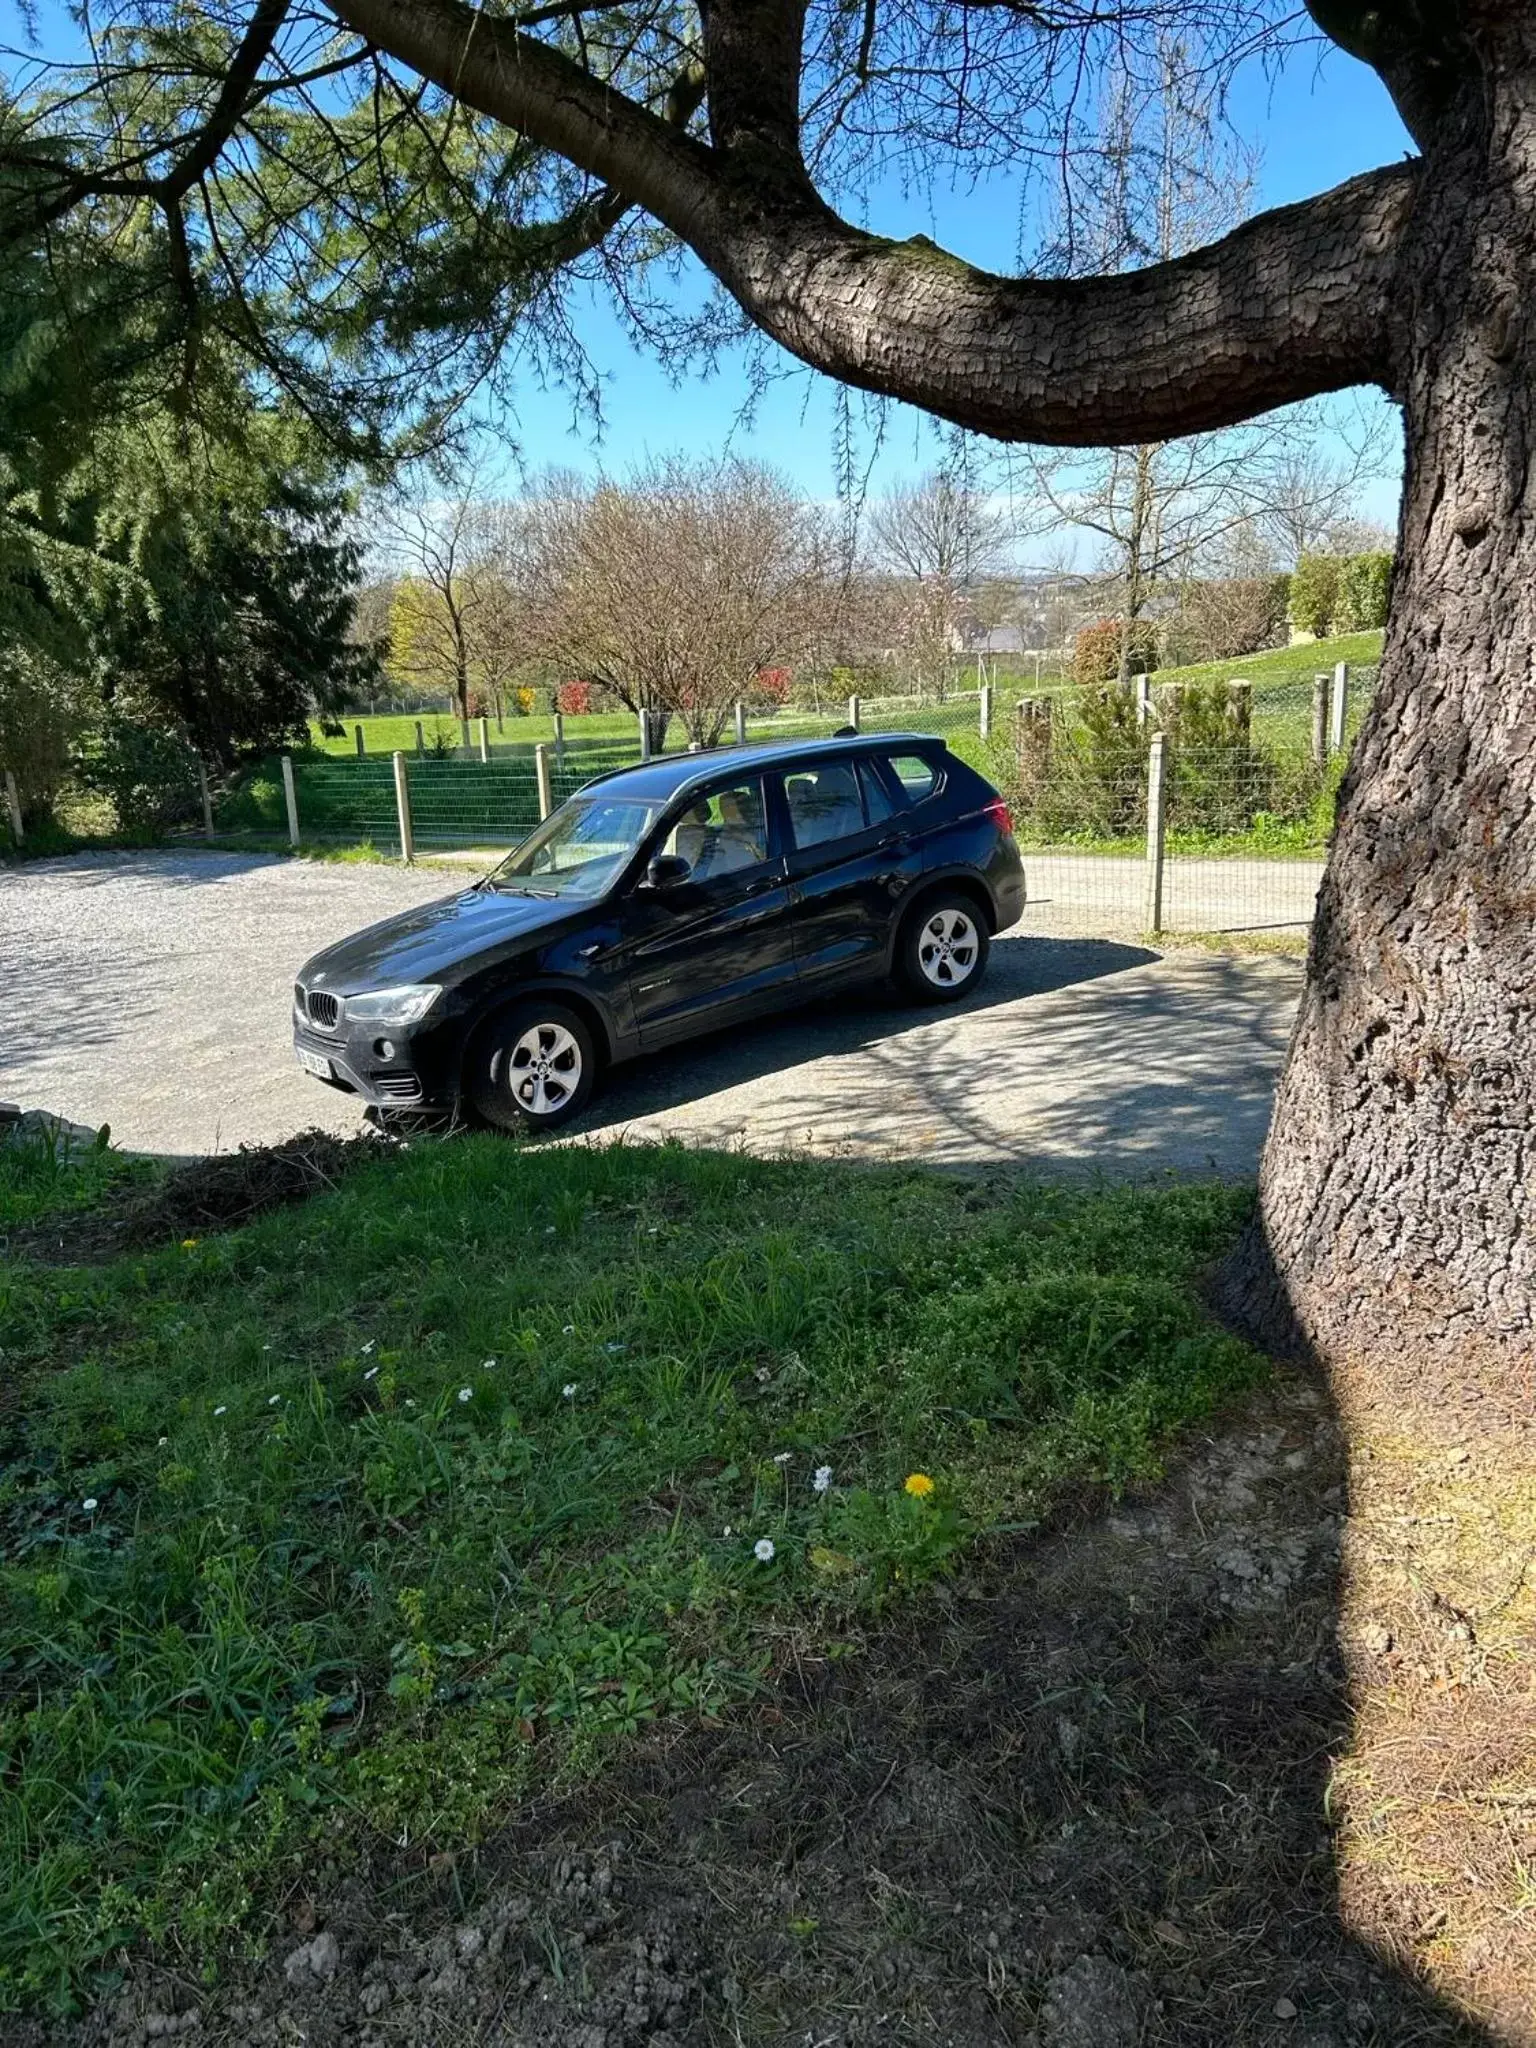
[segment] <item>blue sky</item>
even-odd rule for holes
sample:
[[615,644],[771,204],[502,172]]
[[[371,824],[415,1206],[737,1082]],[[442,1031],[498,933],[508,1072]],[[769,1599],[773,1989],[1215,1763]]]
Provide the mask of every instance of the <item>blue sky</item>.
[[[605,422],[600,443],[587,422],[573,427],[571,398],[564,391],[522,386],[513,416],[491,421],[493,434],[516,442],[525,466],[624,469],[650,455],[679,450],[703,456],[730,447],[786,470],[807,494],[830,499],[835,491],[833,386],[774,351],[787,375],[769,385],[745,424],[740,417],[749,389],[747,362],[741,353],[725,356],[712,376],[674,383],[656,361],[634,350],[610,309],[594,295],[573,309],[583,344],[602,379]],[[1318,56],[1309,50],[1297,54],[1276,80],[1251,64],[1234,84],[1233,125],[1260,150],[1258,205],[1269,206],[1300,199],[1410,152],[1410,140],[1376,75],[1338,50]],[[907,199],[893,189],[874,194],[869,224],[897,236],[921,231],[975,262],[1003,271],[1016,267],[1017,206],[1012,192],[984,190]],[[877,489],[931,465],[936,451],[929,422],[908,407],[891,407],[872,481]],[[1369,488],[1361,512],[1390,524],[1396,515],[1397,484],[1389,478]],[[700,290],[697,268],[679,287],[693,300]]]

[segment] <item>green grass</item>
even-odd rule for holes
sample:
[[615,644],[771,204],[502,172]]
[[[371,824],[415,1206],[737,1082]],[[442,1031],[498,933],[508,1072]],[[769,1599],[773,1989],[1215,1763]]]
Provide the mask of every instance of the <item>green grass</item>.
[[10,1231],[46,1217],[63,1216],[92,1207],[120,1185],[143,1178],[151,1169],[143,1162],[129,1159],[102,1144],[77,1144],[29,1133],[25,1138],[11,1137],[0,1143],[0,1240]]
[[[311,742],[318,751],[337,756],[356,756],[355,727],[362,725],[367,755],[388,755],[398,750],[414,755],[416,716],[410,715],[347,716],[342,736],[325,736],[317,722],[311,725]],[[636,718],[627,709],[614,712],[566,716],[565,741],[574,748],[591,742],[636,741]],[[487,738],[493,751],[523,750],[554,741],[554,720],[549,713],[506,716],[502,730],[491,719]],[[456,749],[463,741],[457,719],[444,713],[422,714],[423,738],[430,749],[435,738]],[[478,745],[478,722],[471,722],[472,744]]]
[[[1122,1483],[1153,1470],[1166,1435],[1256,1376],[1261,1362],[1202,1313],[1197,1280],[1237,1229],[1246,1198],[1222,1188],[980,1191],[948,1178],[650,1148],[523,1150],[489,1139],[426,1140],[362,1166],[333,1193],[227,1236],[84,1271],[0,1265],[0,1342],[14,1395],[0,1415],[0,2005],[67,2005],[101,1986],[113,1951],[148,1937],[188,1970],[212,1971],[233,1938],[258,1939],[285,1881],[323,1855],[344,1860],[379,1840],[428,1850],[475,1842],[538,1788],[593,1772],[658,1717],[720,1715],[757,1694],[801,1647],[855,1651],[862,1617],[919,1589],[987,1533],[1033,1525],[1065,1482]],[[914,1470],[933,1477],[929,1498],[904,1490]]]

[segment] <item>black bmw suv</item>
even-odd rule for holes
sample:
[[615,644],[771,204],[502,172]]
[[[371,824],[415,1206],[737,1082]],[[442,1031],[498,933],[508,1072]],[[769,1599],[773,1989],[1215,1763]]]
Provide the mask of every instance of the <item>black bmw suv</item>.
[[985,970],[991,935],[1016,923],[1025,904],[1025,881],[1006,803],[985,780],[933,738],[901,734],[753,746],[655,760],[592,781],[549,817],[493,873],[468,890],[384,921],[314,955],[294,987],[294,1048],[307,1071],[381,1109],[468,1109],[500,1128],[555,1127],[579,1113],[605,1065],[850,986],[895,976],[916,999],[948,1003],[974,990]]

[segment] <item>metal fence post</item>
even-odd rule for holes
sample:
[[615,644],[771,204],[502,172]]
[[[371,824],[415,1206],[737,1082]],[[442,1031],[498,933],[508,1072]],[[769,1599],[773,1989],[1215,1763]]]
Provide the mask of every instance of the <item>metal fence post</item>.
[[541,743],[535,746],[534,755],[538,796],[539,814],[541,821],[549,816],[553,808],[550,769],[547,746]]
[[851,694],[848,700],[847,711],[847,723],[857,731],[859,725],[860,699],[857,694]]
[[355,725],[355,742],[356,752],[359,757],[365,756],[366,751],[364,726],[360,722]]
[[23,818],[18,785],[13,771],[7,768],[4,772],[4,791],[5,803],[11,830],[17,847],[23,843]]
[[423,721],[415,720],[415,750],[418,756],[424,758],[426,750],[424,736]]
[[1163,901],[1165,818],[1164,792],[1165,782],[1166,738],[1161,732],[1152,738],[1148,754],[1146,880],[1144,928],[1154,934],[1163,930]]
[[480,762],[487,765],[490,760],[489,729],[489,719],[482,715],[478,721],[478,750]]
[[[1144,728],[1148,720],[1150,709],[1149,676],[1143,671],[1132,678],[1135,702],[1137,728]],[[1038,660],[1037,662],[1037,682],[1038,680]]]
[[1316,674],[1314,678],[1312,716],[1311,747],[1313,760],[1317,767],[1325,766],[1327,755],[1327,727],[1329,687],[1330,679],[1326,674]]
[[1349,685],[1349,666],[1347,662],[1339,662],[1333,672],[1329,742],[1331,753],[1338,754],[1344,751]]
[[979,737],[984,740],[990,737],[992,717],[992,687],[989,682],[980,688],[979,713]]
[[642,706],[638,712],[640,756],[642,763],[651,759],[651,736],[648,709]]
[[214,823],[211,799],[205,764],[199,756],[197,764],[200,794],[204,825],[205,837],[211,840],[214,836]]
[[738,700],[735,705],[734,710],[735,737],[737,745],[745,745],[747,736],[746,721],[746,708],[744,702]]
[[286,752],[281,758],[281,769],[287,817],[288,832],[291,846],[297,850],[300,844],[299,818],[292,758]]
[[394,751],[393,766],[398,828],[402,860],[408,864],[414,861],[414,843],[409,791],[407,761],[404,751]]

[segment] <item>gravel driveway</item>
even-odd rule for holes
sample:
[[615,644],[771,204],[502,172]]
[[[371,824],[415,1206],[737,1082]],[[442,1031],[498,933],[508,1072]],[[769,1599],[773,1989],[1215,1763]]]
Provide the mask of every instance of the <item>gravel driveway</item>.
[[[960,1010],[932,1013],[868,995],[825,1004],[621,1068],[578,1129],[870,1158],[916,1158],[947,1165],[1004,1164],[1060,1173],[1252,1172],[1301,981],[1297,960],[1158,953],[1108,937],[1061,937],[1060,907],[1042,900],[1023,929],[998,940],[984,989]],[[331,865],[247,855],[179,852],[73,855],[0,874],[0,1097],[93,1125],[108,1122],[123,1145],[174,1156],[278,1139],[307,1124],[354,1129],[359,1109],[298,1072],[288,1038],[293,971],[310,952],[366,923],[454,888],[451,872],[377,865]]]

